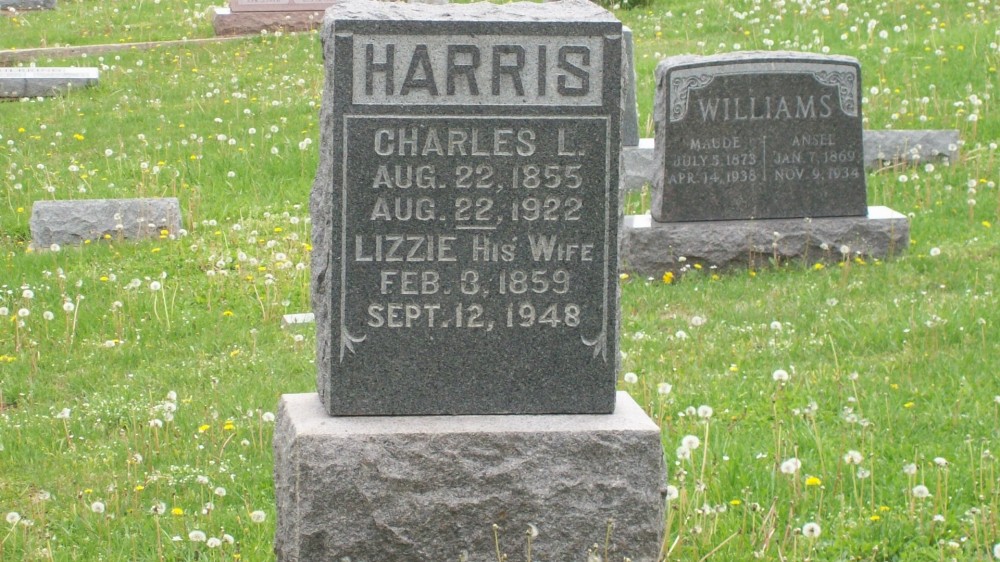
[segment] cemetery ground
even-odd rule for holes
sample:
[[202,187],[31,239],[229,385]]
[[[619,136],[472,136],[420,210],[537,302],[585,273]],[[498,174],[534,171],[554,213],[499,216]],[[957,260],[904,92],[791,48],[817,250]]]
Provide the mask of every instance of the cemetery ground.
[[[315,391],[314,338],[308,326],[281,327],[281,315],[309,310],[309,224],[307,200],[316,166],[322,64],[317,34],[268,34],[229,43],[137,50],[69,60],[37,60],[38,66],[100,66],[101,85],[57,98],[0,103],[0,516],[0,560],[270,560],[274,528],[271,438],[279,394]],[[886,261],[871,261],[838,247],[805,262],[774,263],[733,271],[716,271],[690,260],[683,270],[651,278],[621,277],[623,359],[619,382],[662,426],[668,469],[664,556],[672,560],[984,560],[1000,556],[1000,303],[995,289],[1000,271],[999,124],[996,105],[1000,4],[994,0],[951,2],[663,1],[615,12],[635,33],[641,123],[649,137],[654,65],[664,55],[756,49],[848,54],[862,61],[865,118],[870,129],[951,128],[961,131],[960,159],[955,163],[923,162],[868,173],[869,204],[889,206],[911,216],[911,246]],[[0,48],[208,36],[209,25],[196,16],[209,6],[180,1],[61,1],[58,11],[0,16]],[[185,227],[143,244],[99,238],[78,247],[29,249],[28,216],[36,199],[180,197]],[[526,559],[525,530],[499,525],[497,546],[512,560]],[[648,208],[648,192],[629,196],[628,213]]]

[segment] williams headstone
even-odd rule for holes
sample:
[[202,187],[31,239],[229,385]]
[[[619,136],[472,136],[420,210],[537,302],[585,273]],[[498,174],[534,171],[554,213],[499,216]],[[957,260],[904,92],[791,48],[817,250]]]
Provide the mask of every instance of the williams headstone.
[[861,67],[855,58],[785,52],[751,52],[708,56],[678,56],[663,60],[656,68],[657,89],[655,106],[657,167],[652,200],[652,218],[662,222],[809,217],[864,216],[867,211],[861,117]]

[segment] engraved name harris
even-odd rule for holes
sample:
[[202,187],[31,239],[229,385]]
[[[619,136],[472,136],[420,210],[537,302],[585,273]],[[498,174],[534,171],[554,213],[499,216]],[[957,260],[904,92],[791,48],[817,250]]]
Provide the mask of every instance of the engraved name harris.
[[[377,267],[378,293],[384,297],[364,304],[363,321],[367,328],[461,328],[466,329],[579,328],[588,312],[579,297],[594,288],[582,286],[572,268],[602,259],[603,244],[588,238],[594,231],[586,227],[588,200],[582,193],[604,183],[585,175],[586,155],[604,164],[604,152],[587,155],[570,118],[554,120],[550,128],[505,116],[480,120],[459,118],[445,126],[403,116],[403,125],[368,128],[357,150],[375,157],[372,169],[361,178],[358,216],[382,226],[371,232],[349,234],[345,257],[357,267]],[[354,71],[353,100],[355,104],[503,105],[600,105],[602,98],[602,37],[538,37],[444,36],[431,39],[402,36],[354,36]]]

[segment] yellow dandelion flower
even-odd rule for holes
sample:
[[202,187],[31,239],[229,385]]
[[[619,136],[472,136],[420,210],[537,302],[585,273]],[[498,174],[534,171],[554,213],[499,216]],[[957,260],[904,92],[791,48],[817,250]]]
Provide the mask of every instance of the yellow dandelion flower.
[[985,228],[991,228],[991,224],[990,221],[985,220],[981,222],[981,225]]
[[813,476],[809,476],[805,481],[805,486],[809,487],[821,486],[822,482],[820,478]]
[[666,284],[671,284],[674,280],[674,276],[673,272],[668,271],[663,274],[662,279],[663,283]]
[[135,486],[134,491],[139,492],[143,491],[144,490],[144,486],[140,484]]
[[232,351],[229,354],[231,358],[233,358],[239,355],[242,352],[238,349],[236,349]]
[[83,141],[85,138],[82,134],[76,133],[73,136],[73,138],[79,141]]
[[204,424],[198,427],[198,431],[199,433],[203,433],[209,430],[210,426],[208,424]]
[[24,213],[24,207],[18,207],[17,209],[17,213],[22,214],[20,213]]
[[629,279],[630,277],[631,276],[627,273],[621,273],[619,277],[620,277],[620,280],[624,281]]
[[698,270],[702,269],[702,268],[701,264],[697,263],[695,263],[693,267]]
[[881,518],[879,515],[875,514],[874,514],[868,519],[873,522],[877,522],[881,520]]
[[157,247],[151,250],[152,253],[157,253],[161,251],[161,249]]
[[283,232],[283,228],[281,227],[275,227],[274,230],[275,233],[279,233]]
[[102,282],[106,282],[109,280],[108,276],[102,276],[98,279]]
[[815,271],[819,271],[825,269],[825,265],[819,262],[817,262],[811,267]]
[[885,513],[883,512],[887,512],[891,511],[891,507],[889,506],[883,505],[879,507],[879,511]]
[[230,310],[227,310],[223,312],[223,316],[226,317],[231,317],[235,314]]
[[735,507],[741,505],[741,503],[742,503],[740,499],[732,499],[734,500],[730,500],[729,504]]
[[904,408],[909,409],[914,407],[915,405],[915,403],[911,401],[910,402],[906,402],[903,406]]
[[227,420],[222,428],[226,431],[233,431],[237,428],[232,420]]
[[184,512],[182,508],[178,507],[174,507],[171,511],[171,514],[175,516],[180,516],[184,514]]

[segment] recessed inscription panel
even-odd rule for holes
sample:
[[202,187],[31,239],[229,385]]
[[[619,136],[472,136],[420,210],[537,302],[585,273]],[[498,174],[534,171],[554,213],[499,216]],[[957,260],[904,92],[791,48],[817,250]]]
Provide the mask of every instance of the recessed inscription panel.
[[705,58],[694,64],[691,57],[666,60],[658,69],[658,103],[657,160],[662,165],[653,199],[653,216],[661,222],[766,218],[855,216],[867,213],[860,108],[860,80],[858,64],[815,57],[776,58],[773,54]]
[[353,102],[358,104],[513,105],[561,105],[600,106],[602,101],[603,60],[602,37],[560,37],[497,35],[445,35],[441,36],[355,35],[354,42],[358,55],[354,59]]
[[470,21],[419,21],[426,13],[404,4],[365,3],[365,10],[397,15],[408,23],[396,26],[391,18],[336,21],[336,34],[326,37],[327,93],[330,127],[313,197],[315,247],[324,257],[313,263],[319,343],[319,391],[329,413],[338,415],[494,414],[501,413],[609,413],[613,408],[618,352],[617,259],[621,27],[608,13],[586,2],[565,2],[557,9],[538,4],[464,6],[451,9],[513,14],[502,23]]

